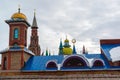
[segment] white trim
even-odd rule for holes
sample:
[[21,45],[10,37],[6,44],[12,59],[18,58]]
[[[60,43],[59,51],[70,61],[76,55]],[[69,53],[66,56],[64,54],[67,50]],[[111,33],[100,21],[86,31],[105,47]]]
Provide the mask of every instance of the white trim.
[[47,65],[51,62],[54,62],[56,65],[58,69],[57,61],[55,60],[51,60],[47,61],[46,65],[45,65],[47,69]]
[[103,60],[101,59],[96,58],[92,60],[92,63],[91,67],[93,67],[94,62],[98,60],[102,62],[104,67],[105,65],[105,64]]

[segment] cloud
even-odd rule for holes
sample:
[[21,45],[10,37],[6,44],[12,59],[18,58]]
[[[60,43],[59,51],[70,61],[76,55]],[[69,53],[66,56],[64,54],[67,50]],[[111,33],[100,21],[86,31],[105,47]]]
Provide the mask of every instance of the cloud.
[[[4,1],[3,0],[0,4],[1,15],[0,22],[2,28],[0,30],[1,33],[0,37],[2,38],[0,41],[2,43],[0,46],[0,50],[8,46],[8,39],[9,35],[8,34],[9,28],[7,24],[5,23],[4,22],[5,19],[9,19],[13,13],[17,12],[17,7],[19,3],[21,6],[21,12],[23,12],[27,17],[29,22],[32,23],[33,15],[33,10],[36,9],[36,14],[39,30],[39,37],[40,43],[42,50],[45,50],[47,46],[50,50],[57,54],[58,50],[59,42],[60,38],[63,38],[63,42],[67,33],[68,37],[68,39],[72,40],[74,38],[77,40],[76,45],[77,50],[79,53],[82,49],[82,47],[84,44],[87,48],[89,52],[91,52],[100,53],[99,46],[99,40],[105,38],[120,38],[119,36],[120,32],[119,34],[120,26],[119,28],[120,22],[120,1],[118,0],[91,0],[93,1],[87,0],[30,0],[32,1],[26,0],[25,1],[19,0],[12,0],[12,2],[11,4],[7,2],[8,0]],[[29,30],[28,39],[28,44],[29,42],[30,32],[30,28]],[[4,6],[3,4],[4,2]]]

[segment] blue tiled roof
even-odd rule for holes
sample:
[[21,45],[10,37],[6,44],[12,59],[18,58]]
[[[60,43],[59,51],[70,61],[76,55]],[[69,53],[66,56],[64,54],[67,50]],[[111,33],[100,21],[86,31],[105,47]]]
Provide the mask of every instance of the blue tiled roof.
[[61,63],[64,57],[65,56],[32,56],[25,65],[25,67],[21,70],[42,70],[40,71],[45,70],[46,70],[46,64],[49,60],[53,60],[57,61],[58,64]]
[[113,48],[120,46],[120,44],[103,44],[102,43],[101,48],[105,55],[108,59],[109,60],[111,61],[112,59],[110,55],[109,51]]
[[[42,71],[53,70],[57,70],[57,68],[55,69],[47,69],[46,66],[47,62],[51,60],[53,60],[57,62],[57,64],[61,64],[64,59],[65,59],[64,55],[57,55],[55,56],[31,56],[29,60],[25,63],[25,66],[21,69],[24,71],[28,70],[29,71]],[[65,70],[92,70],[99,69],[97,70],[102,69],[109,69],[110,67],[107,60],[106,60],[102,54],[83,54],[82,55],[83,56],[84,56],[88,59],[100,59],[104,61],[105,65],[104,67],[99,68],[91,67],[93,68],[88,67],[82,68],[78,68],[74,69],[73,67],[73,69],[69,68],[65,69],[67,68],[61,68],[60,70],[64,71]],[[82,54],[79,54],[79,55],[77,53],[76,56],[77,54],[79,56],[80,55],[81,55]]]
[[85,54],[84,53],[85,57],[92,59],[90,58],[101,58],[101,54]]
[[105,64],[105,68],[109,68],[110,67],[108,61],[109,60],[106,60],[103,54],[84,54],[87,58],[91,59],[95,58],[93,59],[99,59],[103,60]]

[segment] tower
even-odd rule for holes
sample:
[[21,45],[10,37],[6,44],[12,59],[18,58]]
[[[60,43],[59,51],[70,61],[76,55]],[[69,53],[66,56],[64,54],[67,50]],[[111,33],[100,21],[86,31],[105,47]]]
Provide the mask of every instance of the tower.
[[3,53],[2,51],[2,69],[5,70],[19,70],[23,67],[25,62],[28,60],[31,55],[33,55],[33,53],[29,52],[27,48],[26,49],[27,43],[27,30],[30,25],[27,20],[26,16],[22,13],[20,12],[20,8],[19,8],[17,13],[14,13],[11,18],[11,19],[5,21],[9,26],[9,49],[4,51]]
[[69,45],[69,40],[67,38],[66,36],[66,40],[64,42],[63,48],[64,46],[63,50],[63,54],[66,55],[71,55],[72,54],[72,50],[71,47],[70,49],[71,45]]
[[72,41],[73,45],[73,49],[72,53],[75,54],[76,54],[76,50],[75,46],[76,40],[74,38]]
[[59,55],[63,55],[63,49],[62,40],[60,40],[59,51]]
[[84,45],[83,44],[83,48],[82,53],[84,54],[88,54],[88,52]]
[[39,56],[41,52],[40,46],[39,43],[38,28],[36,18],[35,13],[34,11],[34,16],[32,25],[31,30],[31,37],[29,49],[30,50],[36,55]]

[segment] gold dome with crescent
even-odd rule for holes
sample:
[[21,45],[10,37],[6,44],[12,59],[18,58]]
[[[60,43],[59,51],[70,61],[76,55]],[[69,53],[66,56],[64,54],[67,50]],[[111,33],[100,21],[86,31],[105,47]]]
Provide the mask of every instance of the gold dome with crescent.
[[27,18],[24,14],[20,12],[20,8],[19,8],[17,13],[15,13],[10,17],[13,19],[22,19],[27,20]]

